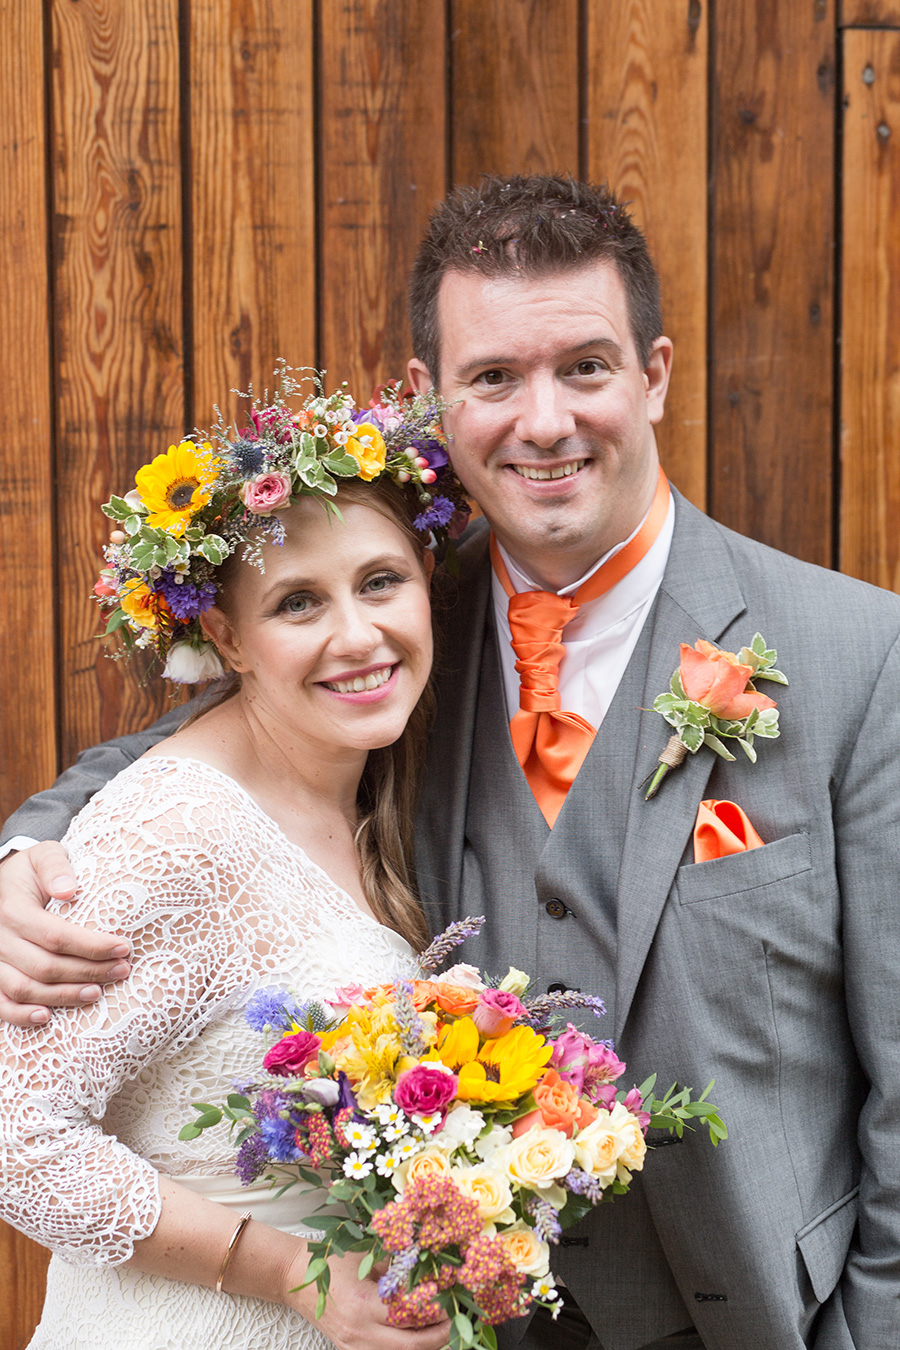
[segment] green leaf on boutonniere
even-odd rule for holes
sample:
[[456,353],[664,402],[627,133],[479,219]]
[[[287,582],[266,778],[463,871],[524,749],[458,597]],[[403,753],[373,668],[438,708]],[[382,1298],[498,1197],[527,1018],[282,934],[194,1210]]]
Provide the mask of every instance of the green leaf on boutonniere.
[[710,731],[707,731],[703,739],[703,743],[713,750],[722,758],[729,761],[734,761],[735,757],[726,747],[720,739]]

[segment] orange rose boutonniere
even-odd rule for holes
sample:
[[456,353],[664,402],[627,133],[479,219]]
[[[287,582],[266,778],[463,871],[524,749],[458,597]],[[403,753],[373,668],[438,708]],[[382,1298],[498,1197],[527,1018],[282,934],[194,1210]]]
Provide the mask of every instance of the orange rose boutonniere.
[[670,692],[657,697],[652,706],[675,730],[660,758],[645,795],[647,800],[655,795],[668,771],[682,763],[687,753],[694,754],[704,744],[726,760],[733,761],[735,757],[726,746],[725,740],[735,740],[753,763],[756,759],[754,737],[773,739],[779,736],[777,705],[774,700],[756,690],[752,681],[764,679],[787,686],[788,680],[775,666],[777,651],[767,648],[764,638],[757,632],[749,647],[742,647],[737,654],[723,650],[704,640],[698,640],[693,647],[681,644],[681,661],[670,682]]

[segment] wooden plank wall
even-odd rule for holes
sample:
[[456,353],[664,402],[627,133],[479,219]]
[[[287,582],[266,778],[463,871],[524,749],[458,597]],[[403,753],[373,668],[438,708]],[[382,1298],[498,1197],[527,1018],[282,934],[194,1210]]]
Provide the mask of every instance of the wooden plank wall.
[[[0,675],[3,815],[89,743],[146,722],[165,700],[101,657],[88,597],[106,530],[96,505],[184,431],[209,418],[214,401],[236,411],[235,389],[266,385],[278,354],[349,380],[359,394],[402,368],[409,353],[403,287],[421,229],[448,186],[491,172],[561,171],[608,181],[631,202],[661,265],[667,329],[677,343],[674,381],[659,443],[673,481],[720,520],[787,551],[900,590],[900,4],[894,0],[307,0],[0,0],[0,366],[4,373],[4,489],[0,520],[4,599]],[[25,1346],[40,1309],[44,1254],[0,1226],[0,1347]]]

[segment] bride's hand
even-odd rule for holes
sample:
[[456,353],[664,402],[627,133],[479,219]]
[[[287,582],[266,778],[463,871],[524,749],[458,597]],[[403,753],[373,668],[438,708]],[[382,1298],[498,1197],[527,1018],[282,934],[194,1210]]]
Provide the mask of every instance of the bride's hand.
[[[387,1308],[378,1295],[377,1278],[374,1274],[360,1280],[357,1273],[362,1256],[357,1252],[330,1259],[331,1278],[329,1294],[323,1316],[317,1320],[314,1315],[318,1292],[314,1284],[286,1295],[286,1302],[317,1327],[341,1350],[443,1350],[449,1339],[449,1320],[444,1315],[440,1321],[422,1329],[410,1330],[391,1327],[386,1324]],[[288,1289],[292,1289],[304,1279],[308,1256],[304,1251],[288,1272]]]

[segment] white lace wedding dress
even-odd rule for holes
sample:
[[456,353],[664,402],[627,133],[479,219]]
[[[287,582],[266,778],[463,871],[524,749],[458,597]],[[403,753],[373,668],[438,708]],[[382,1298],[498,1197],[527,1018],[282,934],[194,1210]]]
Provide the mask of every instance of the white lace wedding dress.
[[303,1220],[321,1203],[321,1193],[288,1192],[277,1202],[263,1183],[243,1190],[233,1175],[234,1151],[224,1125],[191,1142],[178,1142],[178,1129],[194,1116],[191,1101],[222,1102],[235,1081],[248,1080],[258,1071],[265,1042],[244,1021],[242,1010],[253,990],[275,983],[306,997],[324,997],[351,980],[367,985],[411,971],[412,950],[400,936],[377,924],[285,835],[235,781],[199,761],[160,756],[138,760],[104,788],[74,821],[65,840],[82,884],[77,901],[57,907],[79,922],[129,935],[134,945],[133,974],[91,1006],[54,1014],[47,1026],[25,1030],[4,1026],[0,1039],[0,1217],[52,1250],[45,1307],[30,1350],[205,1350],[211,1346],[260,1350],[321,1350],[330,1342],[297,1314],[280,1306],[125,1269],[135,1241],[152,1233],[159,1217],[159,1171],[284,1230],[304,1232]]

